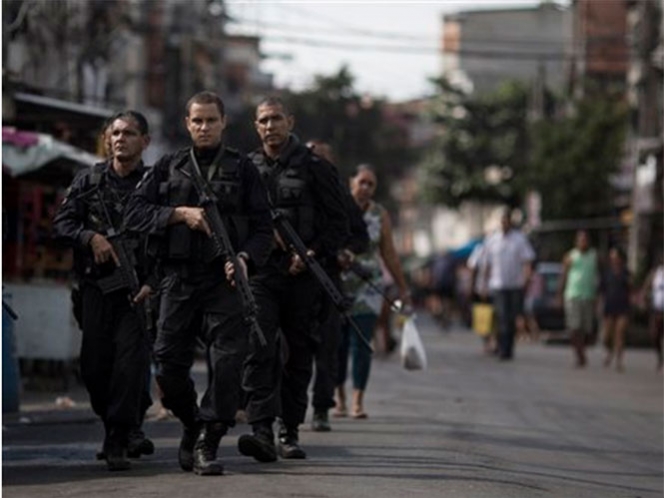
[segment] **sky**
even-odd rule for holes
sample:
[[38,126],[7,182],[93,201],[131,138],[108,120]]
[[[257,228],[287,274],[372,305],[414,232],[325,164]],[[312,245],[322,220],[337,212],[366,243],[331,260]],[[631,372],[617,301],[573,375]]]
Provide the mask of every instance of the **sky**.
[[533,6],[539,4],[539,0],[439,0],[434,2],[416,1],[332,1],[320,0],[298,1],[263,1],[227,0],[228,14],[236,21],[229,24],[228,29],[231,33],[261,36],[261,50],[267,57],[262,63],[261,70],[273,74],[277,87],[301,90],[311,85],[315,74],[335,74],[345,63],[355,77],[355,88],[361,92],[398,101],[424,96],[433,90],[427,78],[439,76],[442,64],[439,52],[442,38],[442,14],[465,10]]

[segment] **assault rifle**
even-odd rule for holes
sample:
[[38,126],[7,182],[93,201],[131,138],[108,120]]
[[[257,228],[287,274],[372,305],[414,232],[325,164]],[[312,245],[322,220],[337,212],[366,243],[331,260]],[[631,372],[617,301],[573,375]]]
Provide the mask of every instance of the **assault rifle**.
[[376,292],[383,297],[383,298],[390,307],[392,311],[399,313],[410,314],[404,310],[404,303],[400,300],[392,300],[387,295],[373,280],[373,276],[372,272],[357,261],[353,261],[347,268],[361,279]]
[[[132,249],[128,247],[126,237],[116,229],[98,185],[78,194],[77,198],[84,199],[92,195],[96,192],[100,193],[99,202],[103,212],[104,221],[95,219],[99,229],[110,243],[118,259],[118,267],[114,273],[109,276],[98,279],[96,282],[103,294],[126,288],[129,288],[129,297],[134,308],[133,298],[140,292],[141,286],[134,265],[133,260],[130,256]],[[154,328],[153,314],[149,296],[141,304],[140,309],[135,309],[141,329],[150,334]]]
[[341,293],[317,260],[313,256],[308,253],[308,250],[299,236],[285,216],[274,208],[272,211],[272,219],[279,234],[286,245],[296,254],[297,254],[313,274],[315,278],[332,301],[335,307],[340,313],[352,326],[358,337],[367,348],[373,352],[373,348],[369,342],[364,336],[356,323],[348,313],[348,310],[352,304],[352,301],[345,297]]
[[192,150],[190,155],[194,164],[193,172],[190,174],[183,170],[181,172],[190,178],[198,194],[200,205],[204,210],[205,216],[212,232],[211,237],[216,249],[226,260],[231,262],[234,268],[234,278],[235,286],[239,293],[243,311],[243,317],[251,332],[255,334],[263,348],[268,344],[257,320],[257,305],[246,276],[242,270],[238,257],[232,245],[227,231],[221,218],[217,205],[217,198],[207,182],[202,177],[198,163]]
[[[141,285],[134,264],[133,260],[130,256],[132,248],[128,247],[127,241],[123,234],[117,231],[112,222],[112,219],[108,211],[103,198],[100,198],[100,203],[106,219],[106,238],[112,246],[115,253],[118,259],[118,268],[115,273],[108,277],[100,279],[97,282],[103,294],[126,287],[130,288],[129,289],[132,306],[134,306],[133,299],[140,291]],[[153,330],[154,326],[152,309],[149,296],[142,301],[140,308],[136,309],[136,312],[141,328],[145,331],[149,333]]]

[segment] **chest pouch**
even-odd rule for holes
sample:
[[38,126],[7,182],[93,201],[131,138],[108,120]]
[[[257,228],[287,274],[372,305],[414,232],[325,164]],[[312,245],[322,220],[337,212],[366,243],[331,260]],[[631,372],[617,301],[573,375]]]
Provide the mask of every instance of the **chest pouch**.
[[287,171],[279,181],[277,187],[277,194],[278,204],[281,206],[297,206],[301,204],[304,198],[304,194],[306,186],[306,182],[302,179],[297,177],[289,176]]
[[223,212],[234,213],[239,211],[240,195],[240,190],[238,182],[233,179],[216,179],[210,182],[210,186],[212,190],[217,198],[219,207]]

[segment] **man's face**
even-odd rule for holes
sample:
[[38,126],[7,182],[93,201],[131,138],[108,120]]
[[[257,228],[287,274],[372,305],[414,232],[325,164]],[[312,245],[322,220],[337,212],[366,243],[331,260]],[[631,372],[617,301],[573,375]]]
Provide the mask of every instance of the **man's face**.
[[226,124],[225,117],[221,115],[218,107],[215,103],[203,104],[193,103],[186,118],[186,125],[191,137],[194,146],[198,148],[216,148],[221,142],[222,134]]
[[255,126],[263,144],[271,148],[278,148],[285,144],[288,140],[294,124],[294,120],[292,116],[287,115],[287,114],[281,105],[262,105],[257,108]]
[[509,215],[505,214],[503,214],[501,218],[501,227],[502,231],[506,233],[506,232],[510,230],[511,226],[511,220]]
[[584,251],[589,248],[589,241],[587,233],[583,231],[577,233],[576,240],[576,245],[579,250]]
[[141,157],[142,153],[147,147],[149,143],[149,137],[142,134],[135,120],[130,118],[118,118],[110,125],[110,142],[113,157],[122,162],[129,162]]

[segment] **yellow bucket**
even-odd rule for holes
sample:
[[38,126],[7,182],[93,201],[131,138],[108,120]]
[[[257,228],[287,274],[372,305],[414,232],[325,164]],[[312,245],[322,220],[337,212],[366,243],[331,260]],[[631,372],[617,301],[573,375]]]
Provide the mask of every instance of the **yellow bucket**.
[[472,327],[476,334],[484,337],[490,334],[493,328],[493,319],[494,309],[492,305],[484,303],[477,303],[473,305],[472,312]]

